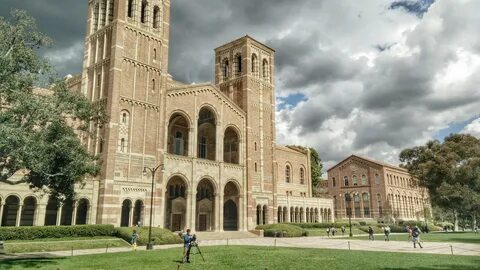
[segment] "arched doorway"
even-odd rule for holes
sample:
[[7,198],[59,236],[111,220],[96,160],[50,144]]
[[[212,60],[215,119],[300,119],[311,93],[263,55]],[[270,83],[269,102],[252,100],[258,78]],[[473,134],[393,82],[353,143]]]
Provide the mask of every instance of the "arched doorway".
[[289,208],[285,207],[283,209],[283,218],[282,222],[284,223],[288,222],[288,209]]
[[256,210],[256,223],[257,225],[261,225],[263,224],[262,219],[262,207],[259,205],[257,205]]
[[70,199],[66,199],[68,200],[65,200],[62,207],[61,216],[61,220],[60,225],[65,226],[67,226],[72,224],[73,208],[73,201]]
[[239,164],[239,136],[235,129],[231,127],[230,127],[226,129],[224,136],[224,162],[229,163],[235,164]]
[[128,199],[125,199],[122,204],[121,217],[121,221],[120,226],[123,227],[128,227],[131,225],[130,222],[130,214],[132,206],[132,202]]
[[196,202],[196,231],[211,231],[215,230],[214,226],[215,222],[215,199],[214,195],[215,191],[212,182],[208,179],[202,179],[199,183],[197,187]]
[[81,199],[78,203],[77,207],[76,220],[76,224],[78,225],[82,225],[87,224],[87,220],[89,205],[89,201],[86,199]]
[[214,114],[209,108],[205,107],[200,110],[198,121],[198,136],[197,141],[198,145],[197,152],[197,157],[203,159],[216,160],[216,118]]
[[187,187],[186,182],[182,178],[178,176],[173,176],[168,182],[166,187],[165,220],[165,227],[173,231],[179,231],[184,229],[186,223]]
[[268,224],[268,206],[266,205],[263,206],[263,210],[262,212],[263,216],[262,221],[263,219],[263,224]]
[[52,226],[57,225],[57,219],[59,204],[59,200],[54,197],[50,197],[47,204],[46,209],[45,222],[45,226]]
[[239,207],[238,209],[239,203],[239,190],[236,185],[232,182],[228,182],[224,189],[224,197],[223,226],[224,231],[237,231],[239,228]]
[[141,227],[143,223],[143,212],[144,206],[143,201],[139,200],[138,199],[135,203],[134,207],[133,218],[133,226],[137,226]]
[[16,226],[17,217],[19,208],[19,204],[20,200],[17,196],[12,195],[6,198],[4,207],[3,211],[2,222],[2,226]]
[[20,224],[20,226],[33,226],[34,224],[36,205],[36,199],[31,196],[26,198],[25,197],[22,209]]
[[190,127],[189,122],[186,117],[179,113],[175,113],[170,117],[168,131],[168,153],[177,155],[188,156],[189,131]]

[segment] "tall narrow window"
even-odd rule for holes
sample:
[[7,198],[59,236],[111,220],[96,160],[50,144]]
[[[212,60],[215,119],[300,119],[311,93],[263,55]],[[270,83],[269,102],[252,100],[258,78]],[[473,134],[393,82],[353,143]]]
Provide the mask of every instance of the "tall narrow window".
[[127,113],[123,113],[122,116],[122,122],[123,124],[127,124]]
[[235,75],[237,76],[241,75],[242,69],[242,58],[241,54],[236,54],[235,59],[235,64],[236,66],[235,71]]
[[334,188],[336,185],[336,180],[334,176],[332,179],[332,184]]
[[200,144],[200,155],[199,157],[203,159],[206,159],[207,157],[207,139],[205,137],[201,137]]
[[152,85],[151,90],[152,88],[152,93],[155,93],[156,88],[155,79],[152,79]]
[[113,20],[113,16],[114,18],[113,14],[114,8],[114,1],[110,1],[108,9],[108,15],[109,13],[108,20],[110,22],[114,21]]
[[305,173],[303,168],[300,168],[300,184],[305,184],[305,180],[304,182],[305,178],[304,180]]
[[160,21],[160,8],[157,6],[154,7],[153,16],[153,28],[157,29],[158,27],[159,29]]
[[290,183],[291,179],[291,169],[289,165],[286,165],[285,170],[285,181],[286,183]]
[[228,79],[229,73],[229,63],[228,59],[224,59],[223,62],[223,79],[224,81]]
[[348,176],[344,176],[344,186],[349,186],[349,181]]
[[148,2],[145,0],[142,1],[141,10],[141,23],[146,23],[147,21],[147,10]]
[[353,185],[356,186],[358,185],[358,179],[356,175],[355,174],[352,178]]
[[251,71],[254,76],[258,76],[258,58],[256,54],[252,54],[251,65]]
[[379,174],[375,174],[375,182],[378,186],[380,183],[380,175]]
[[100,17],[99,10],[99,3],[98,3],[94,6],[93,15],[93,32],[96,32],[98,29],[99,15]]
[[184,142],[183,135],[182,133],[178,131],[175,135],[175,146],[174,153],[177,155],[183,155],[184,153]]
[[268,80],[269,78],[269,69],[268,64],[269,66],[267,59],[264,59],[263,62],[262,69],[263,75],[263,79]]
[[366,175],[362,175],[362,185],[368,185],[369,183],[368,184],[368,179]]
[[126,139],[122,138],[120,144],[120,150],[121,152],[125,152],[125,140]]
[[153,60],[155,61],[157,58],[157,51],[155,47],[153,50]]
[[128,17],[133,18],[134,14],[134,0],[128,0],[127,15]]

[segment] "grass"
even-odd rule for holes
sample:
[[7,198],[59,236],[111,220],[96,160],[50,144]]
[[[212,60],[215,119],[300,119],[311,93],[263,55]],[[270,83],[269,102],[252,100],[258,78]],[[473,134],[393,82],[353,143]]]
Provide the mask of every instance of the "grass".
[[5,260],[1,262],[0,269],[23,269],[27,268],[44,269],[73,269],[77,270],[88,269],[151,269],[161,270],[182,269],[200,269],[205,270],[221,269],[225,270],[234,269],[303,269],[338,269],[342,270],[361,269],[405,270],[410,269],[420,270],[435,269],[455,269],[470,270],[477,269],[480,264],[480,258],[472,256],[460,256],[421,254],[353,251],[291,248],[239,247],[206,247],[202,249],[206,262],[202,261],[198,255],[192,256],[192,263],[184,265],[177,268],[180,263],[182,250],[178,248],[174,249],[151,251],[140,251],[117,254],[107,254],[50,259]]
[[70,250],[73,248],[75,250],[87,249],[106,248],[108,244],[108,248],[117,247],[129,247],[128,243],[121,239],[112,237],[93,237],[91,238],[83,237],[81,238],[69,238],[49,239],[45,239],[18,241],[7,241],[5,244],[5,248],[8,253],[44,252]]
[[[434,233],[430,233],[426,234],[426,233],[421,234],[420,238],[426,242],[454,242],[476,244],[480,244],[480,234],[475,234],[471,232],[450,232],[446,233],[442,232],[438,232]],[[408,241],[408,234],[394,234],[390,236],[390,241]],[[354,239],[363,240],[367,240],[369,236],[361,236],[357,237],[352,238]],[[377,235],[375,237],[380,240],[383,240],[383,236]]]

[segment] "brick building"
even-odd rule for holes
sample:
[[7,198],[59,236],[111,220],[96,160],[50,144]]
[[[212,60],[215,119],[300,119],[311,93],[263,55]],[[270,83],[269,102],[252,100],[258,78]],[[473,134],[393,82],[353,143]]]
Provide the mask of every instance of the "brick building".
[[429,196],[426,189],[418,187],[417,183],[405,169],[362,157],[352,155],[337,164],[328,170],[328,193],[333,197],[335,213],[336,218],[347,218],[350,212],[353,219],[370,219],[393,218],[397,220],[423,220],[426,214],[431,213],[430,208]]
[[149,224],[152,174],[144,173],[145,168],[161,167],[155,175],[153,225],[177,231],[187,227],[199,231],[249,230],[260,224],[282,222],[317,222],[333,219],[333,200],[312,197],[309,151],[296,147],[278,146],[275,141],[275,93],[274,50],[248,36],[243,37],[215,49],[215,83],[188,84],[177,81],[168,73],[170,17],[170,0],[89,0],[83,71],[69,80],[69,87],[84,94],[91,102],[105,107],[110,117],[109,123],[94,128],[96,138],[81,138],[87,148],[103,159],[101,175],[95,179],[87,179],[82,187],[78,186],[76,200],[60,203],[46,194],[30,191],[28,186],[13,179],[10,184],[0,184],[0,226],[36,225],[111,224],[118,226],[132,226],[139,222]]

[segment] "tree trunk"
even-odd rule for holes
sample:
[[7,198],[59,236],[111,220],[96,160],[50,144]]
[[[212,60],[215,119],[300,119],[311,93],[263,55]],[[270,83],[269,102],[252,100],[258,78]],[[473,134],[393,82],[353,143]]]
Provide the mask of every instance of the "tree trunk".
[[473,223],[472,230],[474,230],[477,226],[477,222],[476,213],[474,213],[473,216]]
[[457,210],[454,210],[454,230],[455,232],[458,231],[458,215]]

